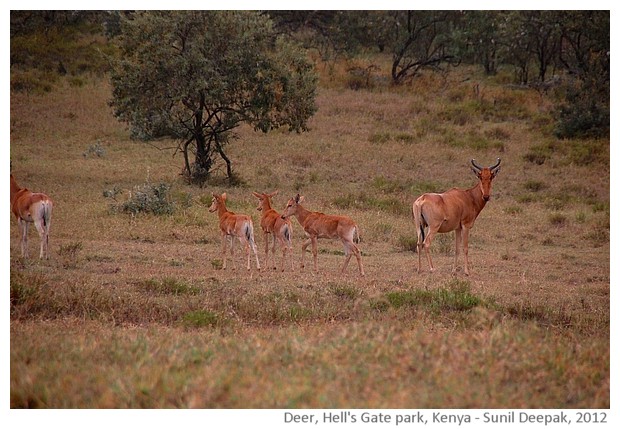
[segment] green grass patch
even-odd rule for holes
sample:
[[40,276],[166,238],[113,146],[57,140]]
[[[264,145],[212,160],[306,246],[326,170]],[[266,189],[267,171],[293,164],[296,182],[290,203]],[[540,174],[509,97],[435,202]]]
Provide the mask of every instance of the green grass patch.
[[469,281],[454,279],[437,289],[427,290],[417,290],[390,292],[385,295],[386,300],[392,307],[397,309],[410,306],[427,308],[433,312],[450,311],[467,311],[483,303],[482,299],[472,293]]
[[219,326],[222,322],[221,318],[215,313],[208,310],[195,310],[184,314],[181,319],[182,325],[187,328],[200,328]]
[[369,195],[364,192],[361,192],[357,194],[350,193],[336,198],[331,202],[340,209],[349,209],[354,208],[364,210],[376,210],[383,211],[397,215],[409,215],[410,211],[409,204],[402,201],[401,199],[393,197],[384,197],[382,198]]
[[138,288],[145,292],[168,295],[196,295],[201,292],[201,288],[187,282],[170,277],[166,277],[162,279],[149,279],[141,281],[137,283]]

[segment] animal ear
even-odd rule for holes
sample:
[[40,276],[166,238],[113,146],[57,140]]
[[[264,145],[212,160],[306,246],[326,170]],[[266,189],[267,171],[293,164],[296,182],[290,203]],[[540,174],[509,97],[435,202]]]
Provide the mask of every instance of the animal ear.
[[298,193],[295,197],[294,199],[296,203],[299,203],[300,198],[300,194]]
[[303,196],[299,196],[299,198],[297,200],[297,204],[301,204],[305,199],[305,197]]
[[269,193],[269,197],[273,197],[277,195],[279,191],[280,190],[276,190],[270,194]]
[[260,194],[256,192],[252,192],[253,195],[258,198],[261,199],[261,195]]
[[221,199],[225,201],[227,198],[227,193],[222,193],[221,195]]
[[497,167],[494,171],[493,169],[493,177],[495,177],[500,171],[501,167]]
[[472,166],[471,170],[478,178],[480,174],[480,171],[473,167]]

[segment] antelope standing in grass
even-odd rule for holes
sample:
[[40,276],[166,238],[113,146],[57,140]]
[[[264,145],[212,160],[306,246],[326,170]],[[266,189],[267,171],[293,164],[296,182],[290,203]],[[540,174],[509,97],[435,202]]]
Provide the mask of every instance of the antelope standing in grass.
[[358,264],[360,275],[364,277],[364,271],[361,256],[361,252],[355,243],[359,241],[359,231],[358,227],[354,221],[348,217],[342,216],[327,215],[322,213],[309,211],[300,204],[304,201],[304,197],[297,194],[296,197],[290,199],[282,215],[282,220],[294,215],[303,228],[308,239],[302,245],[302,256],[301,267],[304,268],[304,256],[308,245],[312,244],[312,251],[314,262],[314,270],[318,272],[317,259],[317,242],[318,238],[340,239],[344,245],[345,253],[345,261],[341,272],[344,273],[352,255],[355,255]]
[[11,173],[10,178],[10,195],[11,209],[17,220],[20,234],[21,248],[21,254],[22,258],[27,258],[27,240],[29,223],[33,222],[39,234],[41,242],[40,247],[40,258],[49,259],[48,245],[49,237],[49,232],[53,205],[52,200],[46,195],[42,193],[34,193],[25,188],[20,188]]
[[246,250],[247,262],[247,269],[251,270],[250,259],[250,247],[255,255],[257,269],[260,270],[260,263],[258,257],[254,237],[252,217],[245,215],[238,215],[227,210],[226,205],[227,193],[219,195],[213,193],[212,203],[208,211],[212,213],[217,211],[219,219],[220,229],[222,240],[222,247],[223,269],[226,269],[226,244],[228,239],[230,239],[230,250],[233,269],[236,269],[234,254],[234,239],[236,236]]
[[[473,226],[475,220],[490,198],[492,181],[500,171],[500,161],[499,157],[496,164],[490,167],[481,167],[472,159],[472,170],[479,180],[475,186],[466,190],[454,188],[444,193],[425,193],[414,202],[412,207],[414,222],[417,232],[418,268],[419,273],[421,269],[421,250],[423,246],[427,257],[431,273],[434,269],[429,251],[432,240],[436,233],[446,233],[455,230],[456,242],[455,256],[452,272],[456,272],[459,250],[462,242],[465,262],[464,267],[465,274],[469,276],[468,249],[468,237],[469,231]],[[425,235],[425,228],[429,229]]]
[[274,270],[276,267],[275,258],[276,246],[276,242],[278,242],[282,251],[282,271],[284,271],[287,253],[291,264],[291,270],[293,269],[292,252],[292,225],[290,219],[282,219],[281,215],[271,206],[271,200],[279,191],[275,191],[269,194],[253,192],[253,195],[259,200],[259,204],[256,210],[261,211],[261,227],[264,233],[266,258],[265,263],[266,268],[269,269],[269,235],[271,234],[273,238],[272,256]]

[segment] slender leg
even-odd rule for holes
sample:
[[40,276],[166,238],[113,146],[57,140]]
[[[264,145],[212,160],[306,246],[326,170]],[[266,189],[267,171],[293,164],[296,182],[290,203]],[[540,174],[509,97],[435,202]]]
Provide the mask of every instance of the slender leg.
[[20,219],[18,219],[18,225],[20,226],[21,238],[21,252],[22,258],[28,258],[27,246],[28,232],[29,225],[27,221]]
[[469,268],[468,253],[468,241],[469,229],[467,228],[463,228],[463,249],[465,264],[465,274],[468,275],[470,274]]
[[266,254],[265,264],[268,270],[269,266],[269,233],[265,231],[264,233],[265,247],[265,256]]
[[318,240],[316,236],[312,236],[311,238],[312,246],[312,251],[314,262],[314,271],[318,273],[318,264],[317,260],[318,256],[318,244],[317,242]]
[[307,247],[312,243],[312,239],[311,238],[307,238],[302,245],[302,250],[301,267],[302,271],[305,266],[304,260]]
[[47,228],[43,224],[42,219],[38,219],[34,221],[34,223],[40,238],[40,259],[46,258],[47,250],[47,245],[48,237]]
[[[258,256],[257,248],[256,244],[254,240],[253,234],[252,234],[249,241],[249,244],[255,257],[256,264],[257,270],[260,270],[261,268]],[[248,268],[249,266],[249,252],[248,254]],[[274,263],[275,265],[275,260]]]
[[418,237],[417,247],[418,257],[418,273],[420,273],[421,269],[421,262],[422,254],[423,244],[420,240],[421,237]]
[[344,275],[345,272],[352,255],[351,250],[351,245],[355,245],[352,243],[348,242],[342,239],[343,243],[345,252],[345,261],[343,267],[341,271]]
[[454,264],[452,270],[452,274],[456,273],[458,260],[459,252],[461,245],[461,238],[462,228],[461,230],[460,228],[455,230],[455,251]]
[[234,255],[234,238],[231,234],[231,236],[229,236],[230,246],[230,252],[232,265],[232,269],[235,270],[236,270],[236,263]]
[[438,229],[433,229],[429,228],[428,234],[425,240],[424,241],[424,247],[428,262],[430,267],[430,271],[434,273],[434,266],[433,266],[431,257],[429,249],[435,234],[437,233]]
[[276,261],[276,244],[278,239],[276,230],[275,232],[274,230],[273,234],[272,253],[273,270],[277,270]]
[[227,256],[226,252],[227,242],[227,237],[225,233],[222,233],[222,242],[221,251],[223,262],[223,269],[226,269]]
[[365,276],[364,270],[361,258],[361,252],[358,247],[354,244],[353,243],[354,248],[353,246],[354,253],[356,257],[358,264],[358,266],[360,273],[361,276]]
[[245,250],[246,254],[246,258],[247,262],[246,265],[248,272],[251,268],[250,261],[250,245],[247,239],[242,235],[243,236],[238,236],[238,239],[241,245]]

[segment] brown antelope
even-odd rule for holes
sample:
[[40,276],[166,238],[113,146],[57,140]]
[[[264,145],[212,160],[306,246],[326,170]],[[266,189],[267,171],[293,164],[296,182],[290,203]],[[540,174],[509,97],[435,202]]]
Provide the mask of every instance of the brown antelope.
[[258,257],[254,237],[252,217],[245,215],[238,215],[227,210],[226,205],[227,193],[219,195],[213,193],[212,204],[208,210],[213,213],[217,211],[219,219],[222,242],[222,247],[223,269],[226,269],[226,244],[228,239],[230,239],[230,250],[233,269],[236,269],[234,254],[234,237],[237,237],[241,244],[245,247],[247,258],[247,269],[251,270],[250,259],[250,247],[255,255],[257,269],[260,270],[260,263]]
[[272,256],[274,269],[276,268],[275,258],[276,246],[276,241],[279,243],[282,251],[282,271],[284,271],[287,254],[291,263],[291,269],[293,269],[292,252],[292,225],[290,219],[282,219],[280,214],[271,206],[271,200],[279,191],[275,191],[269,194],[253,192],[253,195],[259,200],[259,204],[256,210],[261,211],[261,227],[264,233],[266,258],[265,263],[267,270],[270,266],[269,261],[269,233],[273,236]]
[[319,212],[312,212],[304,208],[301,204],[305,198],[297,193],[296,197],[290,199],[287,204],[286,208],[282,215],[283,220],[284,219],[294,215],[303,228],[308,239],[302,245],[302,256],[301,267],[304,268],[304,256],[308,245],[312,244],[312,251],[314,262],[314,270],[318,272],[317,259],[317,238],[324,238],[334,239],[339,238],[343,243],[345,251],[345,260],[342,271],[344,273],[353,253],[356,257],[361,277],[364,276],[364,271],[360,251],[354,242],[359,242],[359,231],[358,227],[354,221],[348,217],[342,216],[327,215]]
[[[421,250],[424,246],[431,273],[434,269],[429,251],[432,240],[436,233],[446,233],[455,230],[456,242],[455,256],[452,272],[456,271],[459,249],[462,241],[465,263],[464,268],[465,274],[469,276],[468,251],[468,237],[469,231],[473,226],[476,219],[490,197],[492,181],[500,171],[500,161],[499,157],[496,164],[490,167],[481,167],[472,159],[472,170],[479,180],[475,186],[466,190],[454,188],[444,193],[425,193],[414,202],[412,207],[414,222],[417,232],[418,273],[421,269]],[[429,230],[425,235],[425,227]]]
[[21,254],[22,258],[27,258],[27,240],[29,223],[33,222],[39,234],[41,240],[40,249],[40,258],[44,258],[49,259],[48,245],[49,237],[49,232],[53,205],[52,200],[46,195],[42,193],[34,193],[25,188],[20,188],[11,173],[10,178],[10,195],[11,209],[17,220],[20,234],[21,248]]

